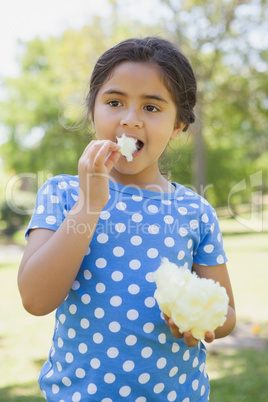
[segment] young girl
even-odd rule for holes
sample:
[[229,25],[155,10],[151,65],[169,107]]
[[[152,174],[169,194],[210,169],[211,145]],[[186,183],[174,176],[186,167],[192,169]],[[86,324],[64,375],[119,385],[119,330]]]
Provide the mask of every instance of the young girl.
[[[206,349],[203,343],[193,338],[191,332],[181,333],[170,318],[162,315],[153,296],[156,286],[152,277],[164,257],[177,264],[194,271],[201,277],[214,279],[226,288],[230,301],[226,323],[214,332],[207,332],[205,341],[209,342],[229,334],[235,326],[234,304],[218,222],[214,209],[199,195],[177,183],[169,183],[160,173],[158,162],[169,141],[173,140],[194,121],[193,107],[196,101],[196,81],[189,62],[178,49],[166,40],[151,37],[144,39],[129,39],[108,50],[98,60],[92,75],[87,103],[88,112],[96,132],[96,140],[90,142],[79,161],[78,176],[62,175],[49,179],[38,192],[36,207],[27,231],[28,242],[18,274],[19,289],[25,309],[33,315],[45,315],[56,309],[56,321],[51,350],[39,376],[40,387],[47,401],[69,402],[88,401],[109,402],[126,401],[147,402],[164,401],[207,401],[209,397],[209,383],[205,367]],[[124,134],[137,140],[137,148],[130,163],[120,154],[116,139]]]

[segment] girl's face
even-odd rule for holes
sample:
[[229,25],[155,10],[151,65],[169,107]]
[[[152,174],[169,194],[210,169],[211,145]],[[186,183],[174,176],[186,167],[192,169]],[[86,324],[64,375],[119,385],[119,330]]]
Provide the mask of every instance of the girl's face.
[[117,163],[111,173],[112,178],[125,185],[130,180],[132,184],[141,185],[161,183],[163,179],[158,169],[158,161],[170,139],[174,139],[184,128],[184,123],[175,126],[177,110],[169,92],[163,83],[158,67],[154,64],[129,62],[123,62],[116,67],[111,76],[103,85],[97,94],[94,111],[94,123],[97,139],[102,140],[106,139],[116,142],[116,137],[121,137],[123,133],[127,136],[137,139],[140,149],[133,154],[133,161],[129,163],[123,155]]

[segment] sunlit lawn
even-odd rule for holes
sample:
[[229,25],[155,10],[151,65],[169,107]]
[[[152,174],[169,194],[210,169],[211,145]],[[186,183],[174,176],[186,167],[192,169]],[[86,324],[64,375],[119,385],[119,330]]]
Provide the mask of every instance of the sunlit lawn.
[[[37,382],[38,373],[46,357],[49,348],[52,335],[54,320],[54,314],[44,317],[33,317],[26,313],[22,308],[16,284],[16,278],[19,259],[15,258],[0,263],[1,302],[0,307],[0,401],[37,402],[43,401]],[[238,319],[242,321],[250,321],[253,325],[260,326],[262,336],[267,336],[268,326],[267,291],[267,270],[268,250],[267,233],[252,233],[225,236],[225,246],[229,260],[228,265],[235,295]],[[268,364],[268,350],[259,352],[255,350],[223,350],[219,353],[208,352],[208,372],[211,378],[211,402],[217,402],[241,401],[254,402],[268,400]]]

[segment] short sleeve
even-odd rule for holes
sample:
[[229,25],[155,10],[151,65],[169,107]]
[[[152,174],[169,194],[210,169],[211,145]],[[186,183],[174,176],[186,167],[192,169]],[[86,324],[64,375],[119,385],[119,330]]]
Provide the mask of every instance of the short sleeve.
[[224,250],[221,230],[220,229],[219,222],[215,210],[208,204],[206,213],[202,215],[201,219],[202,221],[200,238],[200,242],[198,247],[194,254],[194,262],[201,265],[210,266],[218,265],[227,262],[226,254]]
[[49,178],[39,190],[37,194],[35,206],[34,211],[26,231],[25,236],[27,240],[30,230],[37,228],[49,229],[55,231],[59,228],[65,218],[67,214],[67,194],[66,190],[68,187],[68,182],[61,176],[57,176],[55,177]]

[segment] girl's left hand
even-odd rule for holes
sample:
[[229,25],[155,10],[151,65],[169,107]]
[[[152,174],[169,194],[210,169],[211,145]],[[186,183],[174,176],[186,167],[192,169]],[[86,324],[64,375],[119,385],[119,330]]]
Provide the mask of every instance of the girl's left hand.
[[[178,327],[176,325],[172,319],[165,314],[163,313],[164,318],[167,325],[168,325],[173,336],[179,339],[180,339],[184,338],[185,344],[189,347],[193,347],[197,345],[199,341],[195,338],[193,336],[190,330],[183,333],[180,332]],[[215,334],[214,331],[207,331],[205,334],[205,338],[204,340],[208,343],[209,343],[213,342],[215,338]]]

